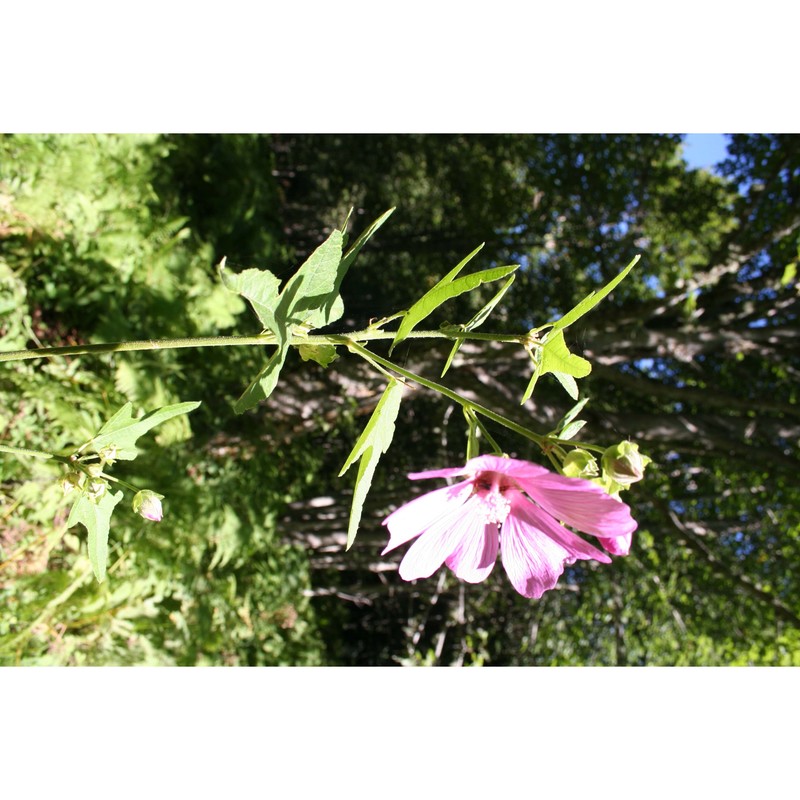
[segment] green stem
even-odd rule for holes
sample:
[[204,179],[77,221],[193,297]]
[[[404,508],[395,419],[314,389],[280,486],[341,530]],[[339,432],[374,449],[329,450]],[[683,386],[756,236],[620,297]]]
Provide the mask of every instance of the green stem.
[[452,400],[460,405],[484,416],[520,435],[533,441],[544,449],[548,437],[537,434],[508,418],[495,412],[488,408],[465,398],[449,388],[414,373],[389,360],[377,355],[346,336],[332,337],[330,339],[337,339],[335,343],[345,345],[353,352],[357,353],[367,360],[371,360],[402,376],[436,392]]
[[129,483],[121,479],[108,474],[103,471],[100,476],[101,477],[108,480],[113,482],[137,494],[140,490],[136,487]]
[[[271,332],[252,336],[198,337],[106,343],[0,352],[0,362],[22,361],[63,356],[98,354],[118,352],[168,350],[172,349],[235,346],[260,346],[276,344],[276,337]],[[352,341],[388,340],[395,337],[395,332],[378,330],[368,328],[348,335],[292,335],[288,343],[293,346],[303,345],[340,344]],[[413,331],[406,339],[442,339],[450,341],[457,339],[511,343],[521,343],[526,336],[517,335],[454,331]]]
[[48,452],[0,444],[0,452],[5,452],[17,456],[28,456],[43,459],[52,459],[64,463],[69,463],[68,459]]

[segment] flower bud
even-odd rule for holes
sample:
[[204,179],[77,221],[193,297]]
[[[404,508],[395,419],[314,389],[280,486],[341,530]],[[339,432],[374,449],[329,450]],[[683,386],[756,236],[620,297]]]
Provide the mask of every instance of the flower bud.
[[161,520],[163,515],[161,500],[163,496],[149,490],[142,490],[137,493],[133,499],[132,505],[133,511],[145,519],[157,522]]
[[77,472],[70,472],[61,480],[61,486],[65,496],[77,488],[80,488],[83,480],[83,475]]
[[563,474],[568,477],[578,477],[588,479],[599,476],[599,469],[595,458],[588,451],[577,448],[568,453],[563,463],[562,468]]
[[643,479],[645,467],[651,462],[650,458],[639,453],[638,445],[629,441],[625,441],[606,449],[602,457],[602,465],[604,474],[622,486],[627,486]]
[[117,457],[117,446],[112,444],[100,450],[98,454],[100,457],[102,462],[110,466],[113,465]]
[[100,500],[108,490],[108,485],[106,481],[101,479],[91,479],[88,483],[86,491],[91,500],[95,502]]
[[86,466],[86,470],[89,475],[93,478],[101,478],[103,471],[103,466],[98,463],[94,463]]

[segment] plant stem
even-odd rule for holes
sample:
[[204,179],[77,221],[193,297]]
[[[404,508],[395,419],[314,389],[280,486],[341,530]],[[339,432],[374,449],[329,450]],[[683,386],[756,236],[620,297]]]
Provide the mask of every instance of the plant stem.
[[[252,336],[231,336],[164,339],[153,339],[134,341],[45,348],[0,352],[0,362],[23,361],[35,359],[120,352],[165,350],[189,348],[236,346],[265,346],[277,344],[273,333],[263,333]],[[342,344],[352,341],[386,340],[395,338],[395,332],[367,328],[347,335],[332,334],[304,335],[292,335],[288,343],[293,346],[303,345]],[[410,339],[429,339],[491,341],[520,344],[526,336],[520,335],[454,331],[414,331],[405,338]]]
[[436,392],[456,402],[460,405],[484,416],[543,447],[548,440],[546,436],[537,434],[510,419],[464,397],[444,386],[410,371],[368,350],[345,335],[340,337],[329,337],[338,339],[337,343],[345,345],[353,352],[357,353],[367,360],[373,361],[402,376]]
[[28,456],[43,459],[52,459],[64,463],[68,463],[68,459],[48,452],[23,448],[0,444],[0,452],[8,453],[17,456]]

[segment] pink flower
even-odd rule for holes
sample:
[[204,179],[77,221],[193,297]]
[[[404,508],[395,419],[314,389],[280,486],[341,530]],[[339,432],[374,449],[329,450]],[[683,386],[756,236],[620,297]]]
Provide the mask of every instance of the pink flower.
[[637,523],[631,516],[629,507],[590,481],[553,474],[543,467],[524,461],[488,455],[471,459],[464,467],[443,469],[409,474],[412,480],[440,477],[468,476],[464,481],[429,492],[411,501],[390,514],[384,522],[391,535],[384,554],[418,537],[401,562],[399,572],[404,581],[429,577],[444,563],[462,580],[473,583],[485,580],[493,569],[499,548],[504,568],[515,589],[525,597],[540,598],[544,592],[554,587],[566,564],[589,559],[610,563],[611,559],[567,528],[563,523],[595,536],[606,550],[617,555],[627,555]]

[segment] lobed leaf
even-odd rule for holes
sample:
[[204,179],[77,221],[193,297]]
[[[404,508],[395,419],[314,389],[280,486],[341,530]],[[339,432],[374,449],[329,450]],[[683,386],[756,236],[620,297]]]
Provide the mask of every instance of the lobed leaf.
[[[510,287],[514,281],[516,276],[512,275],[493,298],[465,325],[461,329],[466,332],[473,330],[481,325],[488,317],[491,312],[496,306]],[[450,366],[454,357],[462,345],[464,340],[459,338],[454,343],[443,369],[440,377],[444,377]]]
[[[235,413],[243,413],[271,395],[277,384],[281,370],[285,362],[291,336],[299,329],[305,332],[325,326],[341,318],[344,312],[344,305],[339,293],[342,280],[361,249],[395,209],[390,209],[375,221],[359,237],[343,258],[343,231],[336,230],[316,249],[286,284],[281,292],[277,292],[278,279],[267,271],[248,270],[238,276],[222,276],[227,286],[248,300],[264,326],[276,336],[277,349],[261,372],[234,404]],[[311,350],[307,349],[300,355],[306,360],[309,356],[326,367],[336,356],[328,350]]]
[[591,365],[589,361],[570,352],[565,342],[563,330],[551,330],[543,339],[540,346],[534,353],[534,372],[521,400],[523,404],[529,399],[540,376],[550,373],[558,380],[572,398],[577,400],[578,396],[577,384],[574,379],[587,376],[591,371]]
[[271,331],[275,331],[274,309],[277,303],[280,280],[269,271],[256,269],[249,269],[237,274],[231,273],[225,269],[225,259],[219,269],[223,286],[243,297],[250,303],[263,326]]
[[395,211],[395,207],[392,207],[377,219],[364,231],[361,234],[352,246],[348,250],[342,260],[342,267],[345,273],[352,264],[361,249],[389,217]]
[[67,526],[71,527],[76,524],[81,524],[87,529],[88,537],[88,553],[94,574],[98,582],[104,582],[108,558],[108,541],[110,526],[110,520],[114,509],[123,497],[123,491],[113,494],[106,492],[98,501],[94,501],[84,494],[80,495],[74,504],[68,517]]
[[501,279],[518,269],[518,265],[499,267],[486,270],[456,279],[457,275],[470,260],[485,246],[481,244],[433,287],[407,311],[402,320],[391,346],[390,351],[406,338],[419,323],[445,302],[474,289],[481,284]]
[[338,358],[335,346],[326,344],[320,345],[309,345],[300,345],[298,349],[299,354],[304,361],[312,360],[319,364],[326,369],[332,362]]
[[199,406],[201,402],[186,402],[170,405],[157,409],[138,419],[133,418],[132,405],[129,401],[103,425],[96,436],[83,445],[80,450],[90,447],[96,452],[113,444],[117,449],[116,458],[122,460],[134,460],[138,454],[135,444],[139,437],[158,425],[176,416],[189,413]]
[[275,323],[279,328],[272,331],[280,338],[288,338],[294,325],[302,324],[310,330],[324,326],[340,318],[344,309],[338,290],[348,265],[343,266],[342,253],[343,233],[335,229],[324,243],[320,245],[289,280],[279,296],[275,312]]

